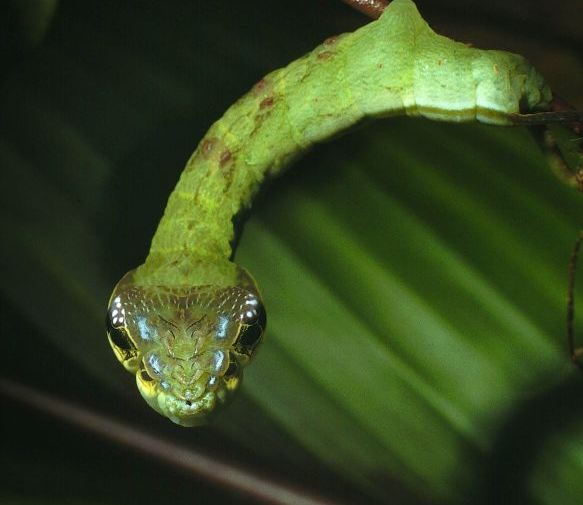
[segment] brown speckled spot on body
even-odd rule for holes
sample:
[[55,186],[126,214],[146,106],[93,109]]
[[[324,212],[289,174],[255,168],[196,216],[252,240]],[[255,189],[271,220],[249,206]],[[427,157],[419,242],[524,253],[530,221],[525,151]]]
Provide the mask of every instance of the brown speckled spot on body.
[[323,45],[328,46],[332,46],[336,44],[339,38],[339,36],[332,36],[324,40]]
[[333,52],[329,51],[323,51],[317,55],[317,58],[320,60],[326,61],[327,60],[333,56]]
[[220,155],[218,164],[224,179],[224,187],[223,191],[228,192],[233,182],[235,165],[233,162],[234,158],[233,154],[227,147]]
[[232,160],[232,155],[229,149],[225,149],[221,154],[219,160],[219,164],[221,168],[222,168]]
[[274,103],[274,101],[273,97],[268,97],[264,99],[263,99],[260,104],[259,106],[260,110],[264,110],[264,109],[272,107]]
[[339,34],[328,38],[323,42],[323,45],[327,47],[333,47],[335,46],[343,39],[350,34],[344,33]]
[[206,138],[202,141],[201,146],[201,151],[203,155],[205,158],[209,158],[211,156],[214,149],[217,143],[218,142],[216,138]]
[[256,96],[263,94],[267,87],[267,82],[265,78],[263,78],[257,82],[253,87],[252,89],[252,93]]

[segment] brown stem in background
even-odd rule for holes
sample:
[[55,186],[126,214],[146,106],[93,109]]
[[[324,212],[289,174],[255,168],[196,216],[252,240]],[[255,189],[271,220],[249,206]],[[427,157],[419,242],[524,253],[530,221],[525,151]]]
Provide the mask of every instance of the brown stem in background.
[[575,110],[569,110],[555,111],[551,110],[551,111],[523,114],[509,114],[513,122],[518,125],[525,125],[529,126],[554,123],[573,124],[572,129],[578,134],[580,134],[583,123],[583,113]]
[[229,463],[222,462],[215,458],[165,440],[158,435],[151,434],[124,423],[86,409],[22,384],[0,377],[0,394],[72,424],[78,427],[97,434],[101,437],[138,451],[223,487],[251,497],[253,502],[274,505],[341,505],[336,502],[314,496],[294,487],[280,483]]
[[583,135],[583,113],[578,111],[570,104],[562,98],[554,94],[554,97],[551,103],[551,111],[556,112],[573,112],[578,114],[578,118],[572,126],[574,132],[578,135]]
[[569,350],[572,362],[583,371],[583,362],[581,359],[583,356],[583,348],[577,348],[575,344],[574,331],[574,296],[575,278],[578,255],[583,239],[583,231],[581,231],[577,240],[570,258],[568,270],[568,286],[567,309],[567,334]]
[[569,185],[583,192],[583,163],[570,169],[558,146],[555,137],[546,125],[553,124],[563,124],[580,137],[583,132],[583,113],[578,111],[563,99],[555,95],[547,111],[535,113],[519,114],[511,114],[510,117],[516,125],[530,126],[537,142],[541,147],[553,172],[562,180]]
[[511,114],[510,116],[513,122],[518,125],[527,125],[525,126],[541,125],[553,123],[558,123],[569,124],[572,129],[577,135],[581,135],[583,131],[583,112],[578,111],[564,99],[555,94],[551,102],[548,111],[534,113],[518,114]]
[[564,183],[573,188],[583,192],[583,166],[576,167],[572,170],[566,162],[554,136],[550,130],[544,126],[539,125],[535,126],[531,126],[530,130],[536,142],[541,148],[553,173]]
[[382,13],[389,3],[389,0],[342,0],[347,4],[357,10],[374,19],[379,18]]

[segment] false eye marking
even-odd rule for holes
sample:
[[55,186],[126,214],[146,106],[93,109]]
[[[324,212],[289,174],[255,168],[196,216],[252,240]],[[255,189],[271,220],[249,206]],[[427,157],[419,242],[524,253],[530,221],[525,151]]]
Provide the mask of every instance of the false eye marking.
[[[115,316],[108,314],[106,317],[106,326],[108,335],[113,345],[122,350],[128,352],[136,348],[135,347],[128,338],[127,333],[124,326],[119,324],[114,323]],[[115,322],[118,322],[117,318]]]
[[111,324],[113,327],[117,327],[121,326],[125,324],[125,309],[122,307],[121,298],[120,296],[117,296],[112,302],[110,309]]
[[140,376],[142,380],[146,382],[150,382],[154,381],[154,378],[152,377],[151,376],[146,369],[141,369],[140,372]]
[[241,323],[239,334],[235,343],[235,349],[239,352],[248,356],[252,356],[255,350],[261,341],[266,325],[266,312],[260,300],[255,295],[251,294],[247,296],[243,306],[243,311],[241,315]]
[[239,351],[250,356],[258,345],[261,340],[263,333],[263,328],[257,324],[249,326],[242,326],[239,336],[238,336],[235,348]]
[[227,369],[224,374],[225,379],[229,380],[230,379],[238,375],[239,366],[235,357],[231,355],[229,365]]
[[129,336],[126,325],[126,316],[120,296],[116,296],[112,301],[106,315],[106,328],[109,342],[117,358],[124,366],[128,370],[133,372],[137,370],[139,351]]
[[251,325],[258,322],[261,326],[265,327],[265,311],[260,301],[256,295],[249,293],[245,298],[244,302],[241,307],[241,322],[244,324]]
[[223,375],[222,379],[227,391],[231,392],[237,389],[241,381],[241,367],[234,353],[229,353],[229,364]]

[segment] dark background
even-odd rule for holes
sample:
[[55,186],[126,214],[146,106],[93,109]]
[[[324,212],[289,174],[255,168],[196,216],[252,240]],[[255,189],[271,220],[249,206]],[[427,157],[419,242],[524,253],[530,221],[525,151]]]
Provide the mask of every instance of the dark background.
[[[367,20],[338,1],[228,2],[66,1],[0,3],[0,234],[2,375],[224,461],[239,465],[256,474],[346,503],[578,503],[583,488],[581,380],[566,363],[563,333],[567,258],[582,220],[583,198],[558,183],[526,131],[401,120],[377,122],[315,150],[259,198],[238,256],[260,280],[270,312],[270,337],[248,374],[243,393],[213,426],[194,430],[178,429],[148,409],[138,396],[131,377],[115,363],[101,327],[109,290],[123,273],[142,261],[164,205],[184,163],[209,125],[262,75],[304,54],[328,36],[357,28]],[[138,453],[3,396],[0,503],[255,503],[230,489]],[[503,48],[524,54],[538,67],[558,93],[580,108],[583,104],[581,9],[579,2],[444,2],[419,2],[419,8],[435,30],[481,47]]]

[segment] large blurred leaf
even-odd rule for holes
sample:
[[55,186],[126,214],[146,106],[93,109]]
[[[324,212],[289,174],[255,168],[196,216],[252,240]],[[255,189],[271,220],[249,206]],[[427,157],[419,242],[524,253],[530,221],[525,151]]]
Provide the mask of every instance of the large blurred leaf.
[[[583,198],[554,180],[527,131],[470,125],[456,126],[409,120],[380,121],[315,150],[261,196],[243,236],[238,259],[254,273],[262,288],[269,311],[269,338],[247,375],[242,395],[212,428],[182,431],[156,416],[137,396],[132,378],[116,364],[103,335],[102,314],[110,289],[124,272],[142,261],[168,195],[186,159],[209,124],[261,75],[301,54],[332,33],[353,28],[364,20],[332,2],[288,2],[276,17],[266,1],[217,6],[175,0],[171,2],[62,2],[47,41],[37,54],[24,61],[2,83],[0,129],[2,267],[3,348],[8,374],[105,410],[171,438],[353,502],[409,503],[419,500],[447,503],[578,503],[583,472],[583,431],[577,397],[583,390],[567,364],[563,335],[567,260],[583,216]],[[12,482],[2,493],[62,496],[40,475],[54,463],[56,474],[74,476],[79,472],[68,460],[76,444],[42,442],[66,437],[67,429],[53,424],[40,431],[30,411],[13,411],[10,424],[24,431],[8,448]],[[191,493],[169,479],[156,488],[132,453],[118,455],[125,472],[106,464],[107,450],[88,446],[85,451],[97,451],[92,471],[111,484],[111,494],[72,486],[68,498],[92,496],[101,502],[124,502],[139,488],[141,502],[158,501],[173,489],[172,502],[187,502]],[[198,483],[195,487],[211,499],[235,499]],[[325,20],[303,15],[308,6],[327,12]],[[35,485],[22,487],[18,476],[29,472]],[[581,80],[580,66],[573,69],[573,80]],[[583,310],[579,286],[577,308]]]

